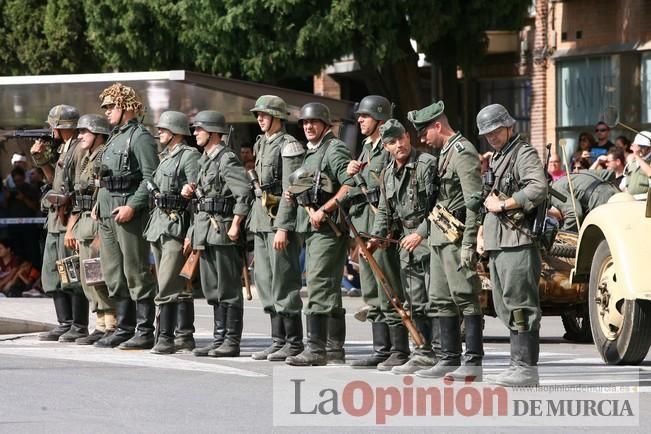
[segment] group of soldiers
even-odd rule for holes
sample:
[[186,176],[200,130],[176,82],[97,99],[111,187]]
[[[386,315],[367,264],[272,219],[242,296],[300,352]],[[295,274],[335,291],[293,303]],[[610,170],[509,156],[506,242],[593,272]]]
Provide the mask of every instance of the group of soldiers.
[[[42,167],[52,187],[46,202],[49,209],[43,267],[43,287],[53,298],[59,325],[39,338],[123,349],[149,349],[158,355],[191,350],[195,356],[239,357],[243,323],[242,273],[247,229],[254,237],[255,283],[264,311],[270,316],[271,346],[251,355],[256,360],[284,361],[297,367],[345,363],[346,324],[340,285],[353,229],[364,237],[366,255],[372,255],[383,272],[381,280],[366,257],[360,257],[361,290],[369,309],[373,346],[371,355],[351,362],[353,368],[370,368],[426,377],[481,381],[483,348],[480,282],[476,272],[477,253],[489,255],[493,298],[498,315],[511,332],[511,366],[492,381],[506,386],[536,384],[540,314],[538,288],[541,260],[533,225],[535,211],[547,198],[547,182],[538,154],[514,130],[515,121],[501,104],[488,105],[477,114],[478,131],[496,151],[490,162],[490,189],[481,181],[479,156],[474,145],[451,127],[441,101],[407,114],[421,142],[433,152],[418,152],[406,128],[392,116],[392,104],[381,95],[363,97],[355,112],[364,141],[360,155],[353,160],[349,147],[335,136],[328,106],[310,102],[300,109],[299,122],[308,141],[306,147],[285,131],[288,113],[285,101],[274,95],[261,96],[251,110],[262,132],[254,144],[255,168],[247,172],[224,138],[230,136],[223,114],[211,110],[199,111],[191,124],[185,114],[173,110],[162,113],[156,126],[162,151],[159,155],[156,141],[139,120],[144,105],[133,88],[117,83],[102,91],[99,99],[106,115],[80,114],[73,106],[58,105],[47,116],[58,149],[52,157],[46,144],[37,140],[31,150],[35,163]],[[207,346],[195,348],[192,285],[180,275],[187,257],[198,257],[201,288],[214,313],[214,336]],[[89,284],[82,266],[80,284],[63,283],[56,264],[77,252],[82,263],[99,258],[104,282]],[[301,250],[305,248],[306,304],[301,300]],[[88,333],[89,302],[97,317],[95,331]],[[405,325],[405,316],[394,308],[397,299],[410,311]],[[152,275],[147,258],[152,251],[157,275]],[[410,351],[409,332],[422,344]],[[461,321],[465,324],[465,352],[462,357]],[[202,153],[185,141],[192,133]],[[307,339],[304,345],[302,312],[306,320]]]

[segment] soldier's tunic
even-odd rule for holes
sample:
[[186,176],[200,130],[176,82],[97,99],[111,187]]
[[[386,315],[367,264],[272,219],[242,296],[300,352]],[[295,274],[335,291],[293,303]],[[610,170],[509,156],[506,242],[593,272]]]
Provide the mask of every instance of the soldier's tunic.
[[[361,288],[364,300],[370,307],[367,318],[370,322],[383,321],[393,324],[401,323],[399,316],[391,306],[366,260],[360,257],[359,266]],[[362,152],[357,160],[366,164],[359,173],[367,184],[369,200],[374,201],[373,205],[377,208],[380,194],[380,179],[382,170],[388,165],[391,159],[389,152],[385,150],[380,140],[374,144],[369,137],[364,142]],[[358,231],[370,233],[373,228],[376,215],[365,196],[358,186],[349,190],[348,195],[352,203],[350,214],[352,222]],[[397,245],[392,244],[385,249],[377,249],[373,255],[391,285],[397,292],[402,293],[399,265],[399,253]]]
[[[65,247],[64,240],[67,229],[66,223],[59,220],[57,208],[44,198],[41,205],[48,210],[46,225],[47,232],[44,250],[41,279],[44,291],[48,293],[62,289],[59,275],[57,271],[56,261],[72,255],[74,253]],[[79,158],[78,147],[78,141],[75,137],[60,146],[58,150],[59,157],[55,165],[51,192],[59,194],[72,194],[75,167]],[[65,289],[79,291],[83,290],[79,284],[70,284]],[[68,208],[65,214],[68,218],[72,209],[71,203],[63,205]]]
[[462,245],[475,246],[478,228],[476,212],[466,207],[466,203],[472,202],[471,196],[481,191],[482,185],[481,181],[479,156],[473,144],[457,132],[448,141],[441,151],[438,163],[437,175],[440,185],[436,203],[446,209],[465,225],[462,238],[453,243],[436,224],[432,223],[429,241],[432,251],[430,267],[431,277],[430,293],[432,298],[431,315],[442,316],[481,315],[479,296],[481,284],[475,270],[470,270],[464,267],[459,269]]
[[[302,246],[301,237],[296,232],[296,208],[283,198],[283,193],[289,186],[288,176],[302,165],[305,149],[296,139],[281,129],[269,137],[260,135],[254,146],[255,166],[261,187],[266,193],[276,196],[279,201],[276,217],[272,218],[262,203],[262,197],[256,197],[251,209],[249,228],[254,234],[255,279],[256,287],[265,312],[282,314],[288,316],[299,315],[302,308],[302,301],[299,294],[301,284],[300,253]],[[273,245],[275,233],[279,228],[287,231],[288,246],[283,250],[274,250]]]
[[[133,119],[118,127],[114,128],[101,158],[100,187],[97,202],[97,214],[100,221],[100,257],[105,280],[110,296],[116,298],[130,298],[135,301],[155,298],[156,284],[148,262],[149,252],[149,244],[142,235],[147,219],[149,195],[146,184],[158,163],[157,146],[153,137],[142,124]],[[135,210],[134,216],[129,222],[118,224],[114,219],[112,213],[116,207],[126,205]]]
[[427,316],[429,301],[428,293],[430,249],[425,240],[429,231],[427,217],[429,202],[432,192],[432,173],[435,169],[436,158],[430,154],[412,149],[408,160],[403,167],[397,168],[393,159],[382,173],[381,184],[381,194],[378,210],[371,234],[385,237],[393,232],[394,228],[398,229],[400,237],[418,233],[424,240],[411,254],[404,249],[400,249],[400,263],[402,284],[408,297],[399,296],[406,301],[405,305],[411,311],[414,318]]
[[[75,193],[75,206],[72,212],[80,214],[73,230],[73,234],[79,245],[79,255],[81,264],[84,260],[99,257],[99,250],[90,246],[98,235],[99,222],[91,217],[91,211],[96,202],[96,188],[94,174],[96,164],[105,148],[105,143],[91,152],[85,151],[75,171],[74,189]],[[102,311],[115,309],[113,303],[109,298],[108,290],[105,284],[89,286],[86,282],[85,270],[82,264],[81,271],[81,281],[86,298],[90,301],[92,311]]]
[[185,280],[179,274],[184,264],[184,257],[182,253],[184,239],[190,225],[191,215],[187,208],[188,201],[180,196],[181,189],[183,185],[196,182],[199,169],[198,161],[201,155],[197,150],[189,146],[184,142],[180,142],[171,150],[166,148],[160,155],[160,163],[152,175],[154,185],[158,188],[160,193],[155,201],[155,207],[151,210],[149,220],[143,235],[151,245],[157,271],[158,291],[155,300],[157,304],[172,303],[192,299],[191,290],[185,291]]
[[552,195],[551,204],[555,207],[560,210],[563,215],[563,224],[561,228],[562,230],[578,232],[576,217],[581,222],[588,213],[595,208],[606,203],[612,196],[621,191],[610,181],[614,179],[614,173],[606,170],[598,171],[582,171],[578,173],[570,174],[576,205],[576,214],[573,207],[570,190],[567,176],[562,177],[555,181],[552,185],[554,189],[565,196],[567,199],[564,203]]
[[[308,301],[305,310],[306,315],[321,314],[329,314],[333,317],[338,317],[344,314],[341,296],[341,281],[343,274],[343,269],[347,255],[348,237],[343,235],[338,238],[326,222],[322,222],[318,230],[312,227],[307,213],[303,207],[299,207],[297,213],[296,231],[305,235],[306,251],[306,276],[308,291]],[[315,172],[320,164],[320,168],[323,175],[327,175],[333,184],[333,192],[338,191],[342,185],[351,185],[352,181],[345,172],[351,157],[350,152],[346,145],[329,131],[316,147],[308,145],[308,149],[302,167],[311,172]],[[336,213],[332,213],[331,217],[335,219]]]
[[235,214],[246,217],[250,208],[251,196],[249,183],[241,162],[232,150],[221,142],[208,153],[204,152],[199,161],[199,170],[195,195],[202,198],[197,201],[198,212],[195,212],[193,224],[188,231],[187,238],[192,240],[193,249],[202,251],[200,262],[200,277],[202,289],[208,303],[212,305],[223,303],[243,309],[242,284],[242,252],[245,235],[243,227],[237,242],[231,241],[227,234]]
[[[513,331],[517,331],[513,311],[517,309],[521,309],[529,331],[539,330],[541,314],[538,285],[541,268],[541,259],[539,250],[525,225],[514,226],[504,213],[488,213],[484,220],[483,232],[485,249],[490,255],[490,274],[493,287],[493,299],[497,315],[504,324]],[[498,191],[510,196],[520,205],[527,216],[525,222],[530,223],[536,207],[543,202],[547,193],[547,184],[542,164],[534,148],[515,135],[501,150],[493,155],[490,165],[495,174],[495,187]]]
[[[648,177],[644,171],[639,166],[635,160],[628,163],[625,169],[625,175],[624,184],[628,192],[633,195],[640,194],[646,194],[651,184],[651,177]],[[651,164],[651,154],[648,154],[644,159],[649,164]]]

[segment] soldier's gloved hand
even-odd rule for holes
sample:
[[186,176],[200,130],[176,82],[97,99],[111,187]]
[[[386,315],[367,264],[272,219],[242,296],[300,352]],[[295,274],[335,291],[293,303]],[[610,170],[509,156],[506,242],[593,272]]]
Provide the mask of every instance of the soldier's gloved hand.
[[460,267],[466,268],[470,270],[475,270],[477,262],[477,257],[476,248],[474,245],[470,245],[462,244],[461,250]]

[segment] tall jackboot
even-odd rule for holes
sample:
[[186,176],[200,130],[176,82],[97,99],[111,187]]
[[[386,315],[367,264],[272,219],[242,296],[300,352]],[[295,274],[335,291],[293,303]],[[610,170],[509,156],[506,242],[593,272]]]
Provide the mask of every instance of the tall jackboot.
[[301,316],[299,313],[298,315],[288,316],[281,316],[284,325],[285,335],[285,344],[283,348],[271,354],[267,358],[268,361],[284,361],[289,357],[298,355],[304,350],[303,337],[303,330]]
[[362,359],[351,361],[351,367],[356,368],[375,368],[380,363],[388,359],[391,354],[391,339],[388,325],[384,322],[371,322],[372,329],[373,353],[369,356]]
[[285,337],[286,333],[283,318],[276,313],[270,314],[271,328],[271,335],[272,341],[271,345],[262,351],[254,352],[251,357],[255,360],[266,360],[268,356],[282,349],[285,344]]
[[151,349],[154,344],[154,330],[155,332],[154,324],[156,307],[153,299],[137,300],[136,303],[136,312],[137,324],[136,331],[133,337],[127,341],[119,345],[118,348],[124,350],[138,350]]
[[210,351],[220,347],[224,341],[226,330],[225,320],[226,322],[226,305],[222,303],[213,305],[213,319],[214,323],[213,334],[213,341],[207,345],[202,347],[196,348],[191,352],[198,357],[206,357]]
[[95,346],[105,348],[113,348],[127,341],[133,337],[135,331],[136,321],[136,315],[135,302],[128,298],[121,298],[115,300],[116,327],[114,332],[102,338],[93,344]]
[[407,329],[403,324],[393,326],[389,327],[389,330],[391,342],[391,354],[387,360],[378,364],[376,368],[380,371],[390,371],[395,367],[403,365],[408,361],[410,353],[409,344],[409,337]]
[[177,323],[177,303],[166,303],[159,306],[160,311],[159,316],[159,331],[156,343],[150,352],[154,354],[173,354],[175,351],[175,347],[174,330]]
[[509,387],[516,386],[537,386],[539,383],[539,377],[537,365],[539,356],[539,330],[532,331],[520,332],[515,335],[515,353],[517,354],[515,364],[509,368],[510,375],[505,375],[499,376],[492,381],[496,384]]
[[243,308],[230,304],[226,305],[226,331],[223,343],[219,347],[208,352],[208,356],[213,357],[238,357],[240,353],[240,346],[243,327]]
[[306,316],[308,341],[305,350],[296,356],[291,356],[286,358],[285,362],[290,365],[295,366],[323,366],[327,364],[326,343],[328,332],[328,314],[315,314]]
[[345,352],[344,347],[346,332],[345,311],[335,314],[331,313],[328,319],[328,334],[326,344],[327,363],[335,365],[345,364]]
[[73,318],[73,322],[70,328],[67,332],[60,336],[59,342],[75,342],[76,339],[83,338],[88,336],[89,308],[89,302],[81,290],[72,292],[71,297]]
[[57,341],[64,334],[69,331],[73,322],[73,316],[71,294],[61,291],[54,291],[52,295],[55,311],[59,325],[50,331],[39,334],[38,339],[42,341]]
[[460,325],[458,316],[452,316],[450,317],[439,317],[442,356],[435,366],[429,369],[417,371],[415,374],[420,377],[431,378],[438,378],[442,377],[458,368],[460,364],[461,345],[460,334]]
[[177,353],[190,352],[194,349],[196,345],[193,335],[195,331],[194,323],[195,317],[194,300],[187,300],[177,303],[177,323],[174,342],[175,348]]
[[96,319],[95,328],[93,332],[87,336],[76,339],[75,343],[79,345],[91,345],[100,339],[104,336],[106,332],[106,328],[105,313],[102,311],[96,311]]
[[445,375],[445,379],[461,381],[474,381],[479,382],[483,380],[482,370],[483,346],[482,315],[470,315],[464,316],[466,349],[463,361],[463,365],[454,371]]
[[[422,336],[425,344],[415,348],[409,359],[405,364],[394,367],[391,372],[399,375],[412,374],[417,371],[427,369],[432,367],[436,364],[438,360],[432,348],[432,344],[433,318],[425,317],[415,317],[414,322],[416,327]],[[438,318],[435,326],[438,328]]]
[[440,319],[441,318],[437,317],[430,318],[432,331],[431,346],[437,361],[442,357],[441,346],[441,336]]

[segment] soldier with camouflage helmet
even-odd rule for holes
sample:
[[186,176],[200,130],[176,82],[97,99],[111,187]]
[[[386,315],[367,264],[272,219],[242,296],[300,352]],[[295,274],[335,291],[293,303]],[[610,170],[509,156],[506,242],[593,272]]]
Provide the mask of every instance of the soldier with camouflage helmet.
[[[514,132],[515,121],[504,107],[498,104],[491,104],[480,111],[476,119],[479,132],[496,151],[491,158],[489,170],[494,173],[494,182],[484,203],[487,213],[478,237],[478,250],[488,252],[493,299],[497,316],[510,329],[511,366],[492,380],[496,383],[505,386],[525,386],[538,384],[538,373],[536,368],[539,354],[539,332],[541,313],[538,284],[541,270],[541,258],[532,229],[537,207],[543,203],[547,194],[547,184],[543,166],[535,149]],[[509,211],[518,210],[517,215]]]
[[79,283],[69,284],[64,288],[62,285],[56,262],[73,254],[74,240],[69,233],[70,240],[66,244],[66,235],[68,231],[68,222],[72,208],[72,198],[74,173],[78,158],[76,131],[79,113],[75,107],[68,105],[56,105],[49,112],[47,122],[52,130],[55,143],[58,147],[56,151],[57,157],[55,164],[51,162],[51,150],[47,144],[38,139],[30,150],[36,165],[42,168],[51,189],[43,198],[42,204],[48,211],[46,226],[47,230],[41,278],[44,291],[53,298],[59,326],[38,336],[40,340],[51,341],[71,342],[88,335],[88,316],[89,304]]
[[249,228],[254,234],[255,277],[256,287],[265,312],[270,315],[272,343],[270,347],[252,354],[252,358],[258,360],[282,361],[303,351],[303,338],[301,314],[302,302],[299,293],[301,286],[300,254],[302,241],[296,231],[296,208],[282,198],[289,185],[289,175],[302,166],[305,151],[304,146],[284,130],[288,115],[285,101],[279,97],[271,95],[260,96],[251,110],[264,134],[258,136],[253,148],[255,159],[255,181],[253,187],[256,202],[252,205]]
[[75,167],[74,186],[75,197],[73,212],[68,225],[69,229],[79,252],[81,283],[86,297],[90,302],[92,311],[96,313],[95,330],[90,335],[77,339],[76,343],[82,345],[90,345],[102,338],[110,336],[116,327],[115,307],[113,301],[109,297],[108,289],[105,284],[88,285],[84,264],[84,260],[99,257],[98,221],[91,217],[91,212],[95,204],[97,195],[97,187],[95,183],[95,173],[111,129],[107,119],[103,116],[92,114],[87,114],[80,117],[77,125],[79,144],[79,149],[81,153],[79,164]]
[[[190,135],[188,118],[183,112],[167,111],[162,113],[156,126],[159,134],[159,141],[164,148],[159,155],[160,163],[153,173],[148,186],[154,205],[143,235],[150,244],[155,263],[158,283],[158,289],[155,301],[159,309],[159,329],[157,341],[151,351],[155,354],[170,354],[180,350],[194,350],[193,332],[194,314],[194,305],[191,291],[186,290],[185,281],[179,274],[184,265],[183,246],[185,237],[190,224],[191,216],[188,210],[188,200],[181,196],[181,189],[185,184],[197,182],[199,152],[187,144],[185,138]],[[178,323],[181,331],[187,332],[175,340],[175,329]]]
[[[358,105],[355,114],[362,134],[366,136],[361,153],[358,158],[350,161],[347,168],[347,173],[356,182],[356,187],[349,190],[348,195],[352,222],[359,231],[370,232],[373,227],[380,197],[380,176],[383,169],[388,165],[391,158],[390,153],[386,151],[380,140],[380,129],[391,116],[392,108],[388,99],[378,95],[370,95],[363,98]],[[363,258],[359,261],[360,275],[360,284],[364,301],[371,307],[366,318],[371,322],[373,343],[373,353],[368,357],[353,361],[350,365],[355,368],[377,367],[381,370],[391,370],[393,366],[401,365],[406,362],[409,354],[408,334],[398,315],[381,289],[367,261]],[[385,274],[391,285],[397,293],[402,294],[402,286],[400,278],[400,261],[397,245],[391,244],[384,249],[377,249],[373,255]]]
[[[196,198],[194,221],[186,235],[183,249],[201,250],[199,267],[202,290],[208,303],[214,307],[214,341],[207,347],[195,349],[194,354],[198,356],[225,357],[237,357],[240,353],[240,345],[243,327],[242,269],[243,264],[242,253],[245,241],[244,224],[250,208],[251,194],[248,180],[241,162],[232,150],[222,139],[228,132],[223,114],[215,111],[201,111],[195,117],[193,125],[197,144],[205,150],[199,161],[200,167],[196,183],[186,183],[180,193],[186,199]],[[220,322],[220,306],[222,306],[223,320]]]
[[149,245],[142,235],[147,218],[149,198],[147,183],[158,163],[157,148],[154,138],[137,118],[144,113],[142,101],[134,89],[116,82],[100,94],[100,102],[113,129],[101,158],[99,173],[100,188],[95,209],[100,226],[100,257],[106,285],[116,306],[117,328],[113,334],[96,342],[97,347],[118,347],[125,350],[150,349],[154,343],[154,327],[156,284],[148,263]]
[[285,359],[287,364],[299,366],[316,366],[328,363],[344,363],[345,313],[342,304],[340,285],[347,253],[348,239],[338,228],[335,233],[337,211],[336,200],[342,201],[352,182],[345,171],[351,158],[347,145],[335,136],[331,129],[332,123],[328,107],[320,103],[307,103],[300,109],[299,122],[309,142],[302,167],[291,175],[287,198],[298,208],[297,213],[296,231],[305,235],[306,267],[308,294],[306,313],[308,344],[302,353]]
[[[430,272],[432,277],[430,289],[431,304],[428,315],[439,319],[441,338],[441,357],[437,364],[429,369],[417,371],[416,375],[429,378],[445,377],[450,379],[476,381],[482,381],[483,340],[482,335],[482,315],[479,297],[481,286],[476,270],[477,209],[467,207],[481,190],[480,163],[479,156],[473,144],[452,128],[444,112],[444,103],[439,101],[419,110],[408,112],[408,118],[417,130],[421,141],[439,153],[435,177],[438,188],[435,201],[436,213],[450,220],[444,224],[439,219],[431,220],[429,243],[431,249]],[[466,353],[461,367],[461,343],[460,323],[463,317],[466,333]],[[454,234],[442,229],[455,222],[458,229]]]

